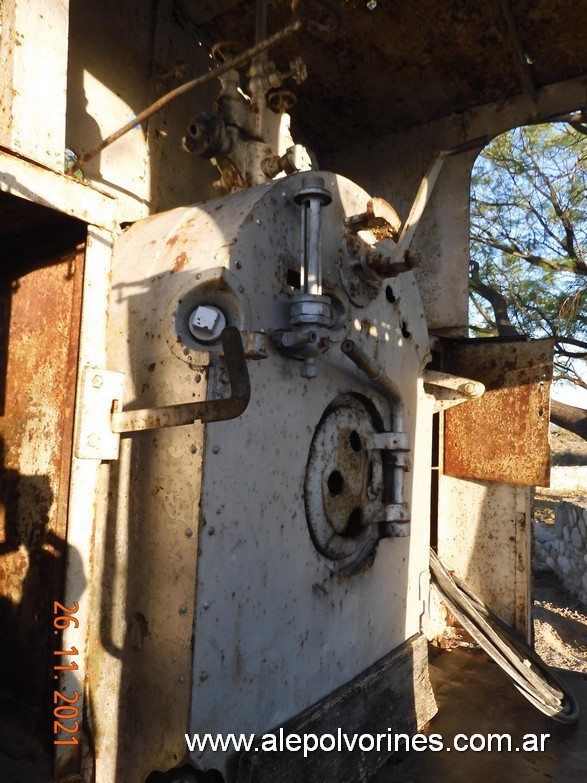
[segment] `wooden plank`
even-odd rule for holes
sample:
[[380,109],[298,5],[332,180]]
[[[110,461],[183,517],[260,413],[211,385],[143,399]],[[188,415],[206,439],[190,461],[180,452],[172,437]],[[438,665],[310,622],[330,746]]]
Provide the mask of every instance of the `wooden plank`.
[[[394,734],[401,733],[413,734],[433,717],[437,710],[428,675],[427,640],[421,635],[414,635],[386,657],[375,664],[350,683],[316,704],[306,712],[284,725],[282,736],[312,734],[319,739],[331,734],[338,744],[339,730],[351,739],[353,734],[367,734],[375,738],[379,734],[390,735],[393,748]],[[357,746],[350,752],[341,738],[341,751],[316,750],[304,756],[303,751],[279,750],[275,752],[268,750],[242,754],[238,764],[237,783],[300,783],[323,783],[330,780],[339,783],[354,783],[359,780],[367,780],[390,756],[387,739],[381,741],[379,750],[362,750]],[[279,747],[280,728],[273,730]],[[362,744],[366,747],[369,741],[365,739]],[[262,741],[258,736],[258,748]]]

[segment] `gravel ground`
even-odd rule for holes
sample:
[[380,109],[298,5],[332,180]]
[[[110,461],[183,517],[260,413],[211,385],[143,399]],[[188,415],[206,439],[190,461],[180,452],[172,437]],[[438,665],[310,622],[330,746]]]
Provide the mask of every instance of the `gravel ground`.
[[[534,574],[534,630],[536,652],[551,666],[587,673],[587,608],[565,589],[550,569],[541,569]],[[587,465],[587,441],[567,431],[551,425],[552,465]],[[585,491],[567,493],[550,489],[535,489],[533,514],[535,518],[548,524],[553,524],[555,506],[560,499],[565,498],[576,504],[587,504],[587,495]]]
[[544,661],[551,666],[587,673],[587,608],[565,589],[551,570],[536,572],[534,579],[534,620],[535,648]]

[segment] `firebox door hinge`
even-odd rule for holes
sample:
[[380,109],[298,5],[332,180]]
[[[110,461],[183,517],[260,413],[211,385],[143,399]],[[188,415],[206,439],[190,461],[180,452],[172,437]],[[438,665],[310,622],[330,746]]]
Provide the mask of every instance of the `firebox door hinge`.
[[424,389],[428,397],[434,401],[434,409],[435,413],[480,397],[485,393],[485,387],[483,383],[467,378],[448,373],[431,370],[424,370],[423,375]]

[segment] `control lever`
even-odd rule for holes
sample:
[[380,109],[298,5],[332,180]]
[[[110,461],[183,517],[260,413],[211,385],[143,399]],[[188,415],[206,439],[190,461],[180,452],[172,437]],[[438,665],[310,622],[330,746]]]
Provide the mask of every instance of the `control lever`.
[[240,333],[236,327],[230,326],[222,331],[221,338],[231,390],[230,396],[223,399],[184,403],[161,407],[121,411],[116,410],[120,401],[115,400],[110,422],[113,433],[131,432],[190,424],[199,421],[206,423],[233,419],[241,415],[247,407],[250,400],[251,390],[246,360]]

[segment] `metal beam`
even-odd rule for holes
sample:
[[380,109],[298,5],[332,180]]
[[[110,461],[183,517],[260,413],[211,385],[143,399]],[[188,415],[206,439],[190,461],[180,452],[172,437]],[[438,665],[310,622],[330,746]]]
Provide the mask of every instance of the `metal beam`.
[[119,228],[117,217],[117,200],[74,178],[66,176],[25,158],[0,149],[0,190],[69,215],[85,222],[112,232],[117,232]]
[[533,76],[528,60],[527,55],[522,44],[517,28],[515,20],[508,0],[497,0],[508,30],[509,40],[514,57],[514,64],[524,90],[531,98],[535,103],[538,99],[538,89]]

